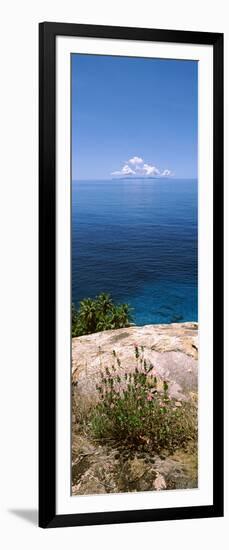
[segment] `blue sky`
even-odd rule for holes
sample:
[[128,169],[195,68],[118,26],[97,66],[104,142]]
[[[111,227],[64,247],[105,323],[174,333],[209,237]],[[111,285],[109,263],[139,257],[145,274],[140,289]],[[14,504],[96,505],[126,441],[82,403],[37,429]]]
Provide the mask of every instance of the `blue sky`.
[[72,179],[108,179],[122,175],[134,176],[139,175],[150,176],[173,175],[178,178],[197,178],[197,107],[198,97],[197,82],[198,64],[194,61],[152,59],[72,54]]

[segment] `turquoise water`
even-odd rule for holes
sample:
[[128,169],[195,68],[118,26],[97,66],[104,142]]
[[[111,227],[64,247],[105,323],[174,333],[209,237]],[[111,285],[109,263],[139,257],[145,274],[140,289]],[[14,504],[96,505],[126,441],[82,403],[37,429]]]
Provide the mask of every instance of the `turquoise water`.
[[133,308],[134,323],[141,325],[155,323],[164,323],[190,321],[197,321],[197,180],[153,179],[118,179],[105,181],[73,181],[72,186],[72,301],[77,305],[80,300],[87,297],[94,297],[102,292],[109,292],[116,302],[128,302]]

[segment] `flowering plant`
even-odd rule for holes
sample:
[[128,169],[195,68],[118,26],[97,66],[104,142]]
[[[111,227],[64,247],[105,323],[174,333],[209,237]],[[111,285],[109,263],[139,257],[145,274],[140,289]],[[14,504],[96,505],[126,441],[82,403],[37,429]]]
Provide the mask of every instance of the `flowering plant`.
[[136,344],[134,352],[136,364],[125,374],[120,376],[121,361],[113,350],[114,362],[111,368],[105,367],[105,372],[101,369],[101,381],[96,386],[99,399],[97,404],[91,412],[90,419],[90,427],[93,434],[96,438],[118,440],[128,442],[137,446],[146,444],[152,446],[154,450],[166,449],[170,452],[178,448],[185,447],[191,440],[195,440],[197,433],[196,408],[193,402],[180,402],[169,396],[169,386],[166,380],[160,380],[155,374],[153,365],[147,363],[144,357],[144,348],[139,349]]

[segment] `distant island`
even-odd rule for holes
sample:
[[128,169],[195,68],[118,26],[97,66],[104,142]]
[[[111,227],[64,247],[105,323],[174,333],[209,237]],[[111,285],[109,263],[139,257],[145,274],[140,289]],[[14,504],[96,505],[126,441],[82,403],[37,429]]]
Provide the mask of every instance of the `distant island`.
[[132,180],[137,180],[141,179],[142,180],[147,179],[145,180],[154,179],[158,180],[163,179],[171,179],[174,177],[170,175],[158,176],[159,175],[150,176],[144,176],[140,175],[138,176],[134,176],[130,174],[131,175],[121,176],[115,176],[110,179],[115,180],[123,180],[127,179]]

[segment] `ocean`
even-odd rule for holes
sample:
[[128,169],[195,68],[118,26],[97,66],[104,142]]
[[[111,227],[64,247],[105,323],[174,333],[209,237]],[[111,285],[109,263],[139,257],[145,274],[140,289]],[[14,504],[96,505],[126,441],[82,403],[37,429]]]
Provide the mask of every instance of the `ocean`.
[[79,301],[88,297],[94,297],[102,292],[109,293],[116,303],[128,303],[133,308],[132,312],[134,323],[138,325],[191,321],[198,321],[198,263],[197,259],[198,235],[198,218],[197,205],[198,189],[197,180],[160,178],[160,179],[121,179],[94,181],[72,181],[72,301],[78,306]]

